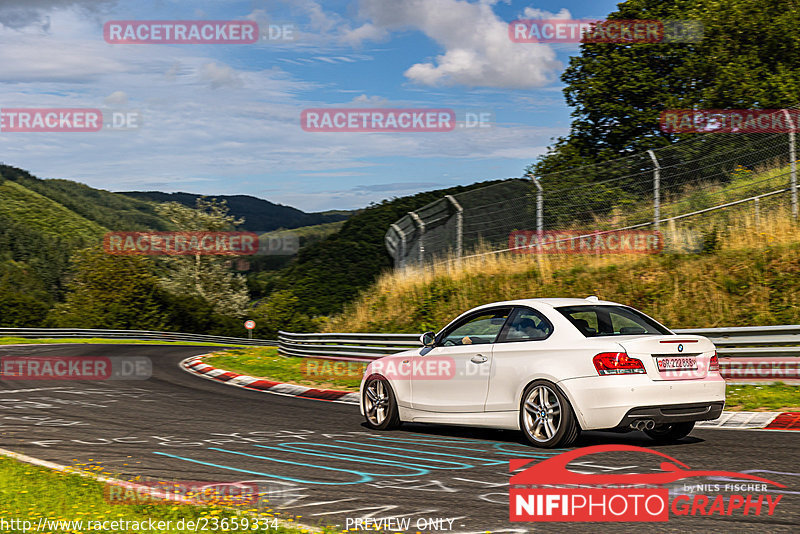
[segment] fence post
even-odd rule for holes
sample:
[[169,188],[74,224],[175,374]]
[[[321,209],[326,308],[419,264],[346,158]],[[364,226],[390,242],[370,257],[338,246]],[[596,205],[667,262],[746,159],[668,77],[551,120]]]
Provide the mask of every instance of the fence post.
[[391,226],[400,236],[400,245],[397,263],[396,267],[404,267],[406,258],[406,236],[400,227],[396,223],[392,223]]
[[795,133],[795,125],[788,110],[784,109],[783,112],[785,114],[789,128],[789,145],[790,159],[791,193],[792,215],[796,220],[798,216],[798,204],[797,181],[797,166],[796,162],[797,158],[796,154]]
[[543,189],[540,183],[539,178],[532,174],[529,174],[530,178],[537,188],[536,211],[536,216],[537,234],[540,245],[543,232]]
[[654,198],[654,226],[656,231],[659,231],[660,219],[660,173],[661,167],[652,149],[647,151],[654,164],[653,186]]
[[424,247],[425,225],[424,221],[419,217],[419,215],[412,211],[408,213],[417,224],[419,228],[420,233],[418,249],[418,261],[420,266],[422,266],[424,261]]
[[463,254],[463,208],[452,195],[446,195],[445,198],[453,205],[456,210],[456,255],[459,259]]

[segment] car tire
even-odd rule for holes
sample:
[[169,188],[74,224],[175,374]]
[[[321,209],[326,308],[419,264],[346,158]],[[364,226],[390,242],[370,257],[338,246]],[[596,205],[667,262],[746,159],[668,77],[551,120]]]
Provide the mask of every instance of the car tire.
[[399,427],[401,423],[395,396],[390,384],[384,377],[376,375],[371,377],[365,382],[362,395],[362,404],[367,426],[373,429],[380,430],[391,430]]
[[555,384],[544,380],[537,380],[526,387],[520,403],[519,418],[520,427],[527,440],[536,447],[546,448],[567,447],[574,443],[580,432],[580,428],[572,408],[567,398]]
[[695,422],[692,421],[688,422],[682,422],[669,424],[659,425],[649,430],[644,430],[644,433],[654,440],[660,443],[669,443],[677,441],[689,435],[695,426]]

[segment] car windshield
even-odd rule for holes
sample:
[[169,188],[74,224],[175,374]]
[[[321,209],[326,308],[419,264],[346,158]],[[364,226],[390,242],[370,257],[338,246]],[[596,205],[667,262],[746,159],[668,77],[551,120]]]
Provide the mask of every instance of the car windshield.
[[641,335],[652,334],[657,335],[670,334],[671,332],[657,322],[638,311],[628,307],[611,305],[578,305],[555,308],[562,314],[586,337],[625,335]]

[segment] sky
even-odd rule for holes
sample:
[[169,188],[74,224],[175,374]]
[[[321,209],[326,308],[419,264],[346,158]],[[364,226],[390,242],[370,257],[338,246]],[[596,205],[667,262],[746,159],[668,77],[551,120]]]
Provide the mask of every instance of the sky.
[[[1,0],[0,9],[0,109],[101,109],[106,125],[96,132],[13,132],[0,125],[0,162],[25,169],[42,178],[65,178],[112,191],[151,190],[219,195],[247,194],[310,211],[359,208],[389,198],[480,181],[523,176],[524,168],[545,152],[552,139],[569,133],[570,114],[559,78],[571,56],[578,55],[578,44],[537,44],[512,42],[507,33],[508,22],[516,19],[601,18],[616,9],[616,1],[590,0],[525,2],[485,0],[350,0],[346,1],[270,0]],[[184,21],[254,21],[268,35],[254,43],[214,44],[113,43],[104,39],[104,23],[135,20]],[[300,121],[304,109],[452,109],[459,127],[442,132],[325,132],[304,130]],[[109,128],[111,117],[132,117],[125,128]],[[483,119],[477,124],[464,124],[464,117]]]

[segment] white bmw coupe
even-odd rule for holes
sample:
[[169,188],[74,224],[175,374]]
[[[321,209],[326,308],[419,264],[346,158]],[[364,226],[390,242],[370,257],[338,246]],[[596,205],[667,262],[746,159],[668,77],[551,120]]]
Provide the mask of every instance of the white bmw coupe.
[[531,299],[500,302],[477,307],[459,316],[437,334],[428,331],[420,337],[422,347],[377,359],[369,364],[360,387],[361,412],[372,429],[390,429],[404,422],[447,424],[520,430],[533,445],[548,448],[570,446],[582,430],[643,431],[653,439],[664,442],[679,440],[690,433],[696,421],[718,419],[724,406],[725,383],[720,374],[715,346],[706,338],[693,335],[678,335],[639,311],[623,305],[590,297],[583,299]]

